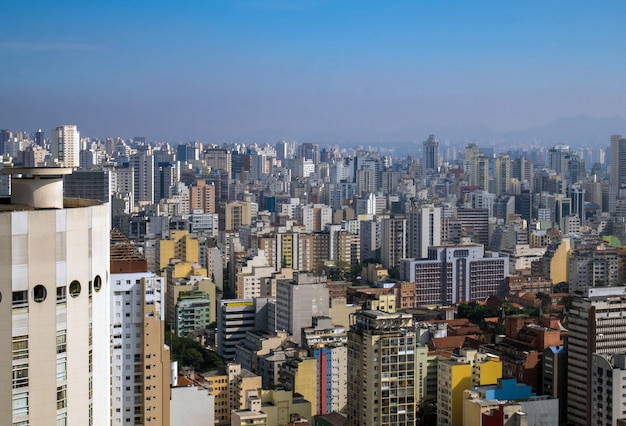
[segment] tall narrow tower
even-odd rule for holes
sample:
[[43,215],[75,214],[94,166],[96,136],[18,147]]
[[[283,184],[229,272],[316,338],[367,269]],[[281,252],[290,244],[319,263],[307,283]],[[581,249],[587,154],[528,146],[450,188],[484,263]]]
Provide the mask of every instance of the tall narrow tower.
[[423,147],[424,169],[432,171],[437,171],[440,165],[439,150],[439,142],[434,135],[430,135],[428,139],[423,142]]
[[58,164],[65,167],[78,168],[80,165],[79,155],[80,151],[80,135],[76,125],[63,125],[52,130],[51,141],[51,146],[52,156]]
[[0,332],[0,411],[3,415],[3,424],[27,424],[33,426],[54,424],[75,425],[108,424],[111,415],[110,394],[109,267],[109,241],[110,209],[107,203],[82,199],[63,199],[63,175],[72,172],[67,168],[5,168],[1,172],[12,175],[12,190],[10,203],[0,205],[0,300],[0,320],[3,326]]

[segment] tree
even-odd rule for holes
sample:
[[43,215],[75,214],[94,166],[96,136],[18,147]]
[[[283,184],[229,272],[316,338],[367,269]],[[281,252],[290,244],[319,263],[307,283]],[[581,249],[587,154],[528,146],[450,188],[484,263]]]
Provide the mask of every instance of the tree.
[[552,300],[550,296],[550,295],[547,294],[542,292],[540,292],[536,294],[536,298],[541,300],[541,305],[544,312],[549,312],[552,304]]
[[170,346],[171,356],[172,360],[178,361],[180,367],[191,367],[195,370],[201,372],[224,368],[225,364],[223,360],[213,351],[206,349],[198,342],[192,339],[178,336],[170,332],[166,332],[166,343]]
[[437,423],[437,402],[436,397],[432,396],[425,396],[420,402],[418,406],[418,410],[416,416],[417,424],[425,426],[435,426]]

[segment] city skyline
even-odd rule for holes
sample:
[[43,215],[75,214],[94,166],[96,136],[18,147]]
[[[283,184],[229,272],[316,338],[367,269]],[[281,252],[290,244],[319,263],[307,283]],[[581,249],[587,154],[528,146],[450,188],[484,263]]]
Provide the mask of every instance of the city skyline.
[[[263,142],[281,139],[342,143],[420,142],[431,132],[446,138],[533,140],[532,131],[519,135],[519,131],[580,121],[604,124],[603,135],[620,132],[626,122],[619,104],[626,88],[621,78],[626,64],[619,49],[624,30],[618,21],[626,6],[619,2],[603,2],[601,6],[578,2],[506,4],[495,2],[468,4],[449,2],[433,4],[402,2],[363,4],[331,2],[265,2],[149,3],[108,2],[51,4],[35,1],[2,3],[0,13],[8,18],[0,28],[0,90],[4,101],[0,109],[4,128],[48,131],[61,123],[77,123],[83,134],[97,137],[143,135],[154,140],[187,140]],[[597,140],[592,132],[584,137],[591,143],[604,142],[606,137]],[[565,133],[553,142],[569,142]],[[539,140],[550,132],[535,132]]]

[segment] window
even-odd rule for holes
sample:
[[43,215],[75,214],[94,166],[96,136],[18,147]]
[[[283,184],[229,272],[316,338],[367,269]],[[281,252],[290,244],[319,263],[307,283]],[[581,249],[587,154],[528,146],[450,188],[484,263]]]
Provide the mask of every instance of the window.
[[56,341],[57,353],[65,353],[66,351],[66,330],[60,330],[58,331],[57,332]]
[[18,416],[25,416],[29,414],[28,405],[28,392],[13,395],[13,404],[12,402],[13,416],[14,418]]
[[28,292],[26,291],[14,291],[12,294],[12,306],[14,309],[28,307]]
[[58,358],[56,364],[56,378],[58,382],[66,380],[67,375],[66,364],[66,358]]
[[62,385],[62,386],[57,387],[57,409],[61,409],[66,407],[67,403],[66,398],[67,397],[66,392],[66,385]]
[[12,342],[13,360],[22,359],[28,357],[28,336],[24,335],[25,336],[14,336]]
[[28,364],[21,364],[17,365],[14,365],[12,375],[13,375],[12,380],[12,385],[13,389],[15,389],[28,386]]
[[81,286],[79,282],[75,280],[70,283],[69,290],[69,292],[71,297],[75,298],[79,296],[81,291]]
[[64,286],[60,287],[57,287],[56,290],[56,298],[57,304],[61,304],[66,302],[66,287]]
[[33,300],[37,303],[39,303],[44,302],[47,296],[47,292],[46,288],[42,285],[38,284],[40,285],[36,285],[33,289]]
[[93,286],[95,291],[98,292],[101,290],[102,286],[102,280],[100,276],[98,275],[95,276]]

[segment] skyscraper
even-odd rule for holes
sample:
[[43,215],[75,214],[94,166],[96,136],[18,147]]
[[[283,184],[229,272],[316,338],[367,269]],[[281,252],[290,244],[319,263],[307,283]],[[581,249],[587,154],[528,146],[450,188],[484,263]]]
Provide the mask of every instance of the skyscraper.
[[626,184],[626,138],[624,138],[620,135],[612,135],[610,139],[610,167],[609,190],[609,212],[615,212],[616,200],[618,196],[620,187]]
[[511,160],[508,154],[502,154],[496,158],[495,165],[495,175],[496,195],[510,194],[511,176]]
[[76,125],[63,125],[52,130],[51,141],[51,152],[54,159],[58,164],[65,167],[78,168],[80,165],[80,135]]
[[424,170],[437,171],[441,164],[439,156],[439,142],[434,135],[429,135],[429,138],[423,142],[423,146]]
[[25,425],[79,425],[108,424],[111,415],[109,297],[109,242],[110,210],[107,204],[91,200],[63,199],[63,175],[72,172],[67,168],[13,168],[2,171],[13,175],[11,201],[0,209],[0,273],[3,278],[0,283],[0,319],[3,325],[0,337],[0,412],[3,416],[2,424]]

